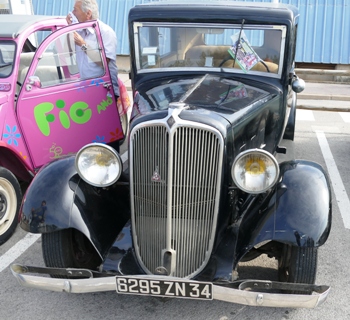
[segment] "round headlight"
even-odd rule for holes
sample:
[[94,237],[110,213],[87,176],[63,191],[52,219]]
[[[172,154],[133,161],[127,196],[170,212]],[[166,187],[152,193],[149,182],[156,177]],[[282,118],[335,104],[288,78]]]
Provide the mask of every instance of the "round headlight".
[[110,146],[103,144],[94,143],[85,146],[76,154],[75,165],[78,173],[82,179],[93,186],[102,187],[106,187],[115,183],[119,178],[122,172],[122,161],[118,153]]
[[276,159],[267,151],[259,149],[252,149],[240,153],[236,158],[231,169],[231,173],[233,180],[237,187],[246,192],[256,194],[264,192],[270,188],[276,183],[279,176],[279,166]]

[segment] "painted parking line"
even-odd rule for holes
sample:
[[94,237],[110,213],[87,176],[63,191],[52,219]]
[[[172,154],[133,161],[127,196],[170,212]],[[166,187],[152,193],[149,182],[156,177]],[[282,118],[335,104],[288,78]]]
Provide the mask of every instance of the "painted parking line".
[[0,272],[1,272],[9,266],[19,257],[31,246],[41,237],[41,234],[35,234],[27,233],[26,236],[19,241],[4,254],[1,256],[0,263]]
[[333,188],[337,202],[343,221],[345,228],[350,229],[350,202],[348,197],[343,183],[339,172],[337,168],[336,163],[331,152],[329,145],[324,132],[319,130],[315,130],[316,135],[324,158],[325,160],[329,175]]
[[299,121],[315,121],[314,115],[312,110],[308,110],[298,109],[296,111],[296,120]]
[[[36,234],[28,233],[24,237],[13,246],[5,253],[0,257],[0,272],[1,272],[12,264],[19,257],[37,241],[41,236],[41,234]],[[128,157],[128,153],[124,152],[121,156],[123,163],[127,161]]]
[[128,160],[128,152],[124,152],[121,156],[121,157],[123,164]]
[[342,118],[344,122],[349,123],[350,123],[350,113],[348,112],[339,112],[339,113]]

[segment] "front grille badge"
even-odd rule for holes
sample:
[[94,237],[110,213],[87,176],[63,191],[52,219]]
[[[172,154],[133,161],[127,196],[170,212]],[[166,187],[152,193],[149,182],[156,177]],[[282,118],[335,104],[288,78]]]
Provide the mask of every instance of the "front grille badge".
[[159,173],[159,168],[157,165],[156,167],[151,178],[151,181],[154,182],[161,182],[161,177]]

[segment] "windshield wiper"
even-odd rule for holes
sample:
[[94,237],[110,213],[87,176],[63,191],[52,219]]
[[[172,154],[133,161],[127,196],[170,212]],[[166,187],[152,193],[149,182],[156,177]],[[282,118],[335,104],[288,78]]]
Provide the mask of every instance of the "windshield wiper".
[[237,42],[236,53],[234,56],[233,69],[235,66],[235,65],[238,53],[238,50],[241,49],[241,35],[244,27],[245,19],[242,19],[241,27],[240,30],[238,40]]
[[[234,57],[233,68],[235,67],[236,59],[237,59],[238,51],[241,47],[241,35],[244,27],[245,19],[242,19],[242,21],[240,29],[239,35],[236,46],[236,54],[235,52]],[[229,53],[228,56],[222,60],[223,61],[219,64],[219,68],[221,68],[227,61],[232,60],[232,57]]]

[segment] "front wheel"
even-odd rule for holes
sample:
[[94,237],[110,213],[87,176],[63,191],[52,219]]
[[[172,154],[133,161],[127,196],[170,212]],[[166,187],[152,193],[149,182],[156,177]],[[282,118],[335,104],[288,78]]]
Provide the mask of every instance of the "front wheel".
[[22,198],[22,194],[20,186],[15,176],[8,170],[6,168],[0,167],[0,245],[7,241],[11,237],[15,230],[18,223],[18,217],[20,205]]
[[[100,256],[86,236],[79,231],[74,229],[67,229],[58,231],[47,233],[42,234],[42,249],[44,261],[47,267],[60,268],[75,268],[96,270],[101,262]],[[58,278],[62,276],[54,276]]]
[[[279,263],[278,270],[279,281],[283,282],[296,283],[311,284],[315,284],[317,267],[318,248],[312,247],[297,247],[289,245],[284,245],[281,256],[279,259]],[[292,292],[295,293],[305,293],[305,292]],[[309,295],[312,292],[307,292]]]

